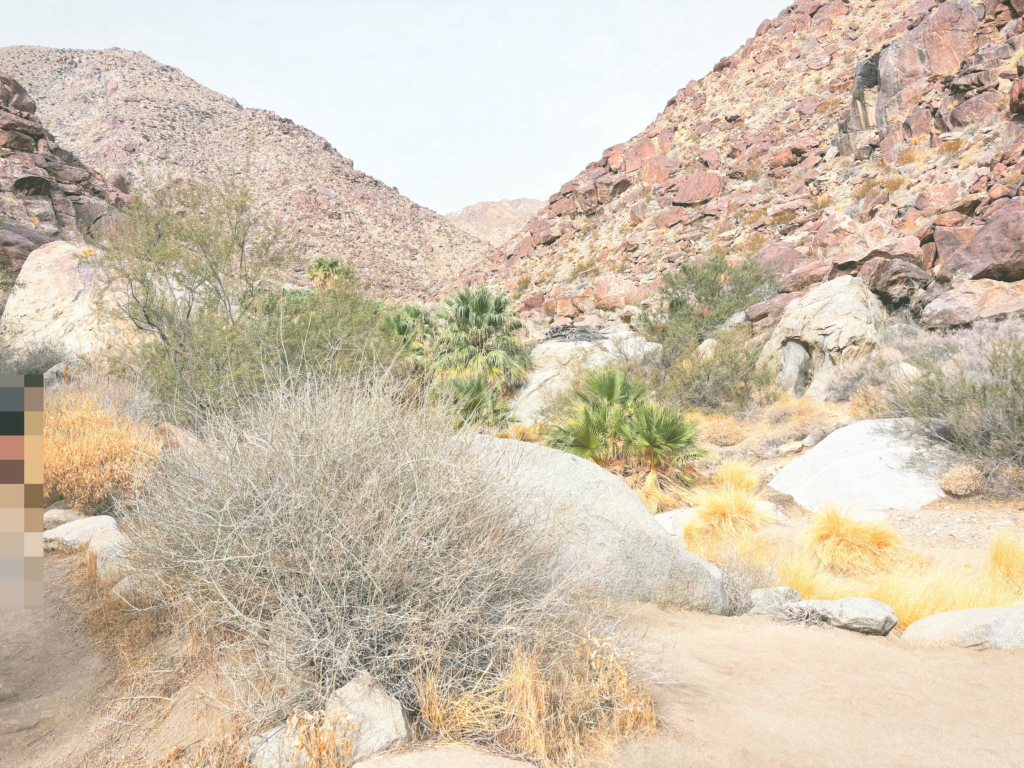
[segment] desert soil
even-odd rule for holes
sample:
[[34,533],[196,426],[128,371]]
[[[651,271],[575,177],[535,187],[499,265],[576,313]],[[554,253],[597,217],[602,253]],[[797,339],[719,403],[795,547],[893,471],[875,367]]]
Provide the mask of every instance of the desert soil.
[[[1024,689],[1024,651],[907,650],[894,639],[874,638],[837,630],[781,624],[764,617],[719,617],[647,606],[640,608],[624,623],[637,633],[649,662],[660,727],[652,738],[626,744],[609,757],[608,765],[636,768],[671,766],[713,767],[860,766],[873,764],[929,766],[1009,766],[1024,753],[1024,732],[1019,728]],[[47,608],[5,614],[0,622],[0,675],[5,693],[0,705],[0,766],[72,766],[116,762],[117,744],[101,745],[106,704],[117,695],[114,664],[103,655],[80,616],[89,596],[75,578],[80,558],[47,554]],[[422,766],[444,763],[449,754],[418,750]]]
[[80,557],[47,553],[45,564],[45,607],[41,609],[9,610],[0,612],[0,765],[4,768],[39,766],[51,768],[72,763],[73,757],[99,745],[98,731],[105,702],[112,693],[110,684],[114,676],[114,666],[102,653],[95,638],[82,623],[82,612],[87,600],[87,589],[77,583],[76,576],[81,566]]

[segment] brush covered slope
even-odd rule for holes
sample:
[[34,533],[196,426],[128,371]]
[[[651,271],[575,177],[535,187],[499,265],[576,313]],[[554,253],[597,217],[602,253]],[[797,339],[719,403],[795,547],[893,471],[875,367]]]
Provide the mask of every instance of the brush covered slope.
[[40,114],[61,143],[126,188],[140,189],[168,178],[205,175],[213,171],[243,173],[258,206],[275,217],[296,239],[306,262],[318,257],[346,259],[385,297],[429,300],[444,294],[458,273],[477,261],[487,246],[441,216],[407,199],[391,187],[359,171],[320,136],[267,110],[244,108],[234,100],[200,85],[179,71],[139,53],[122,50],[63,50],[26,46],[0,48],[0,71],[10,72],[34,95]]
[[1017,65],[1024,51],[1024,3],[1008,0],[932,2],[928,0],[801,0],[763,23],[741,49],[721,60],[708,75],[683,87],[644,132],[610,149],[557,191],[521,234],[464,277],[516,289],[522,307],[536,320],[600,319],[626,305],[639,305],[656,292],[663,272],[720,251],[733,258],[754,257],[778,271],[782,293],[747,311],[748,320],[769,324],[778,318],[787,303],[818,283],[845,274],[857,275],[889,305],[913,305],[930,327],[945,327],[1024,310],[1024,294],[1014,282],[1024,275],[1024,201],[1016,199],[1024,169],[1024,83]]
[[52,134],[45,128],[38,115],[36,102],[23,85],[0,68],[0,269],[13,273],[18,272],[32,250],[57,239],[68,230],[106,230],[117,216],[116,209],[122,206],[126,198],[94,171],[82,165],[76,157],[58,146]]
[[445,215],[448,220],[482,240],[495,246],[501,246],[523,228],[536,213],[546,206],[544,202],[527,198],[505,199],[495,202],[479,202]]

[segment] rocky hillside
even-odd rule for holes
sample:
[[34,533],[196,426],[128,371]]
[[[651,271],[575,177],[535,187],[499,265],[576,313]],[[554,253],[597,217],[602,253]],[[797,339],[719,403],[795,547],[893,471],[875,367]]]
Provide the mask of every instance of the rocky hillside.
[[445,216],[449,221],[483,241],[499,247],[522,230],[532,217],[545,205],[542,201],[525,198],[511,200],[506,199],[496,202],[483,202],[474,204]]
[[53,136],[43,126],[37,114],[36,102],[21,84],[9,75],[0,73],[0,269],[10,272],[17,272],[33,250],[62,236],[69,230],[93,229],[103,231],[117,214],[115,206],[121,206],[126,198],[98,174],[82,165],[74,155],[58,147]]
[[623,306],[641,303],[658,288],[660,275],[681,263],[719,252],[738,258],[755,256],[779,272],[783,293],[746,313],[754,322],[773,323],[787,303],[818,283],[842,275],[857,275],[888,305],[912,304],[929,326],[945,326],[1024,309],[1024,242],[1024,201],[1016,198],[1024,177],[1024,66],[1024,21],[1022,0],[988,0],[983,6],[952,0],[939,4],[930,0],[802,0],[762,24],[742,48],[721,60],[708,75],[683,87],[644,133],[609,149],[555,193],[523,234],[466,277],[501,284],[521,297],[521,305],[534,320],[599,321]]
[[486,245],[439,215],[408,200],[395,189],[357,170],[323,138],[267,110],[249,109],[142,54],[116,49],[99,51],[51,49],[21,46],[0,49],[0,68],[21,81],[36,100],[40,116],[63,145],[126,189],[137,188],[171,177],[204,174],[213,169],[228,173],[244,173],[258,204],[298,238],[304,260],[319,256],[348,259],[386,297],[431,300],[442,294],[457,275],[479,259]]

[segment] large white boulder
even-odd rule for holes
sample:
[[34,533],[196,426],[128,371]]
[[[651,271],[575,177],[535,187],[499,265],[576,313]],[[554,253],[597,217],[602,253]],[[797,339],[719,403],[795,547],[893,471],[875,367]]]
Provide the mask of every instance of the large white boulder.
[[97,312],[98,307],[106,301],[102,296],[100,272],[95,263],[96,256],[83,260],[83,247],[64,241],[55,241],[39,247],[29,255],[17,278],[16,284],[0,319],[0,339],[7,346],[17,349],[44,344],[62,348],[73,355],[85,357],[105,349],[114,337],[127,333],[126,324],[115,323],[110,313]]
[[113,584],[121,580],[129,570],[128,553],[128,538],[118,530],[108,530],[104,529],[93,534],[88,542],[87,555],[94,570],[98,581],[102,584]]
[[623,365],[661,351],[661,345],[648,341],[625,326],[610,332],[591,331],[596,340],[549,340],[539,343],[531,353],[532,370],[528,379],[512,402],[512,417],[523,424],[531,425],[542,419],[561,395],[569,390],[580,375],[588,371]]
[[781,318],[759,357],[758,365],[776,374],[780,384],[793,395],[823,398],[829,374],[835,367],[858,358],[876,346],[880,340],[886,317],[885,309],[879,300],[858,277],[843,276],[822,284],[786,306]]
[[102,531],[118,531],[118,525],[112,516],[98,515],[65,523],[49,530],[44,531],[43,535],[44,545],[74,548],[88,545],[93,536]]
[[901,642],[909,646],[927,648],[950,647],[962,647],[982,650],[1024,648],[1024,607],[1009,607],[1005,608],[978,608],[939,613],[921,619],[909,625],[902,635]]
[[895,420],[864,420],[839,429],[787,465],[770,481],[769,486],[775,490],[789,495],[804,508],[818,513],[827,505],[854,513],[867,510],[915,510],[945,495],[939,485],[937,473],[924,462],[927,446],[917,441],[898,438],[891,433]]
[[473,438],[486,464],[513,483],[514,488],[528,501],[523,508],[542,530],[555,537],[559,564],[570,572],[583,575],[594,594],[622,601],[655,601],[722,614],[728,609],[721,571],[690,552],[655,521],[653,515],[624,481],[596,464],[564,452],[534,444],[479,435]]

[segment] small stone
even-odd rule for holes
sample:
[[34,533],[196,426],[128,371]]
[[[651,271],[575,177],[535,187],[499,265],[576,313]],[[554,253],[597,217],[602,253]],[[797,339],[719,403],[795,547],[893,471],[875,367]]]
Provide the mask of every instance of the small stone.
[[355,726],[356,732],[352,737],[354,742],[352,757],[353,761],[364,759],[374,754],[400,746],[412,740],[412,732],[410,722],[399,701],[389,694],[368,674],[362,673],[343,687],[335,691],[327,701],[325,708],[328,712],[335,708],[341,708],[347,715],[347,719]]
[[898,618],[892,608],[885,604],[869,598],[845,598],[838,600],[807,600],[788,604],[785,608],[785,617],[791,620],[825,623],[837,628],[874,635],[886,635],[898,624]]

